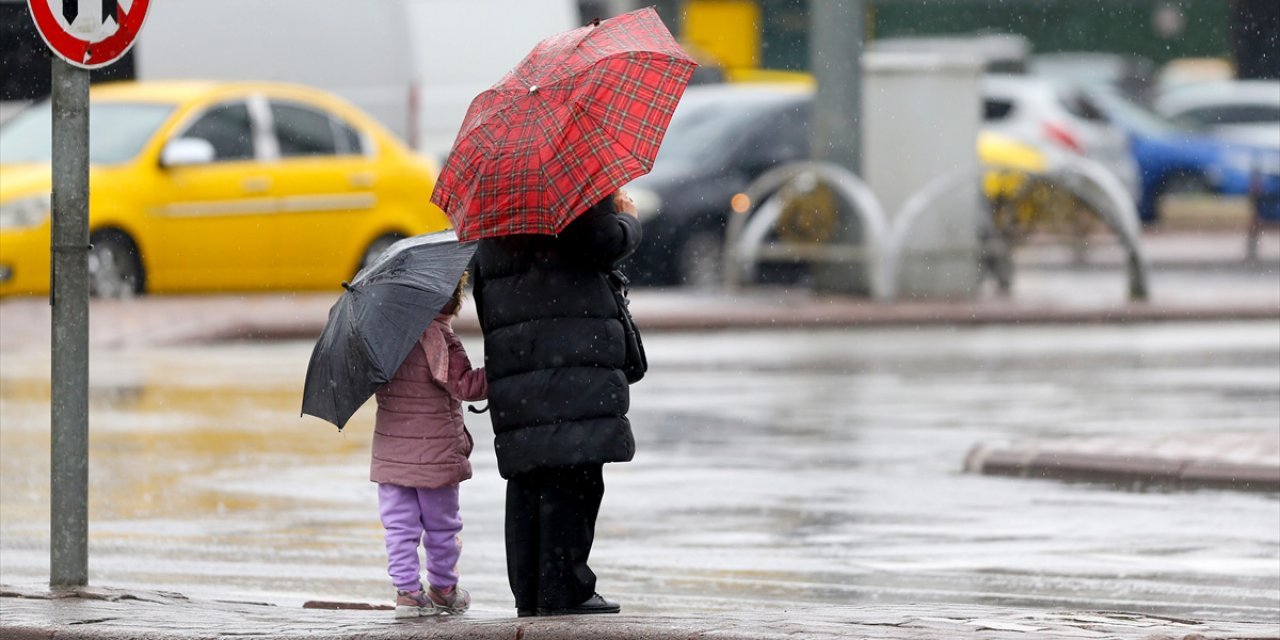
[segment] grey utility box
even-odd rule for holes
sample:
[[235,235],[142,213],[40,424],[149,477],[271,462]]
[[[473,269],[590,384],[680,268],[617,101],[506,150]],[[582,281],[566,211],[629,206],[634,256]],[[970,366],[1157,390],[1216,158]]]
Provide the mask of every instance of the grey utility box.
[[[982,67],[978,58],[957,54],[890,52],[870,52],[863,56],[863,177],[882,203],[893,232],[902,239],[896,272],[899,298],[962,298],[975,294],[979,281],[979,224],[982,206],[976,144],[982,116],[981,81]],[[950,175],[954,186],[923,207],[903,208],[914,195]],[[956,183],[955,176],[966,175]]]

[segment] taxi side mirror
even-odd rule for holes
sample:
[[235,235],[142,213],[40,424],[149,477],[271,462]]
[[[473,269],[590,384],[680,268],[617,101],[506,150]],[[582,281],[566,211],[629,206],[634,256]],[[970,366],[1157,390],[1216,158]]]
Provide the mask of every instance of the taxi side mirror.
[[177,138],[167,142],[162,151],[160,160],[161,166],[166,167],[186,166],[213,163],[216,158],[216,150],[209,141],[197,138]]

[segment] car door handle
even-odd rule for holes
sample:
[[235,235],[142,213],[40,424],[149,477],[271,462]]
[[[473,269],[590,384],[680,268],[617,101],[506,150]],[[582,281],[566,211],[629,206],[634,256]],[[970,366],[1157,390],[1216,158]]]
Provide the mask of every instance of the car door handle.
[[373,172],[365,171],[351,174],[349,177],[349,185],[354,188],[371,188],[375,182],[375,176]]
[[267,191],[271,186],[271,179],[267,177],[259,176],[253,177],[245,178],[242,184],[245,191],[249,193],[262,193]]

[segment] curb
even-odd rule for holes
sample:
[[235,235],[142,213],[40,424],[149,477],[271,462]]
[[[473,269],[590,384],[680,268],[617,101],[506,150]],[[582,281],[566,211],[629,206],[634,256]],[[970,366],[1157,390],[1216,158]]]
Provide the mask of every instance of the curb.
[[768,328],[781,329],[861,327],[924,326],[1011,324],[1106,324],[1169,321],[1228,321],[1280,319],[1280,308],[1246,306],[1215,308],[1134,305],[1130,307],[1097,309],[1059,309],[976,306],[953,303],[946,306],[931,304],[890,306],[818,307],[764,309],[736,312],[718,316],[703,314],[648,314],[636,311],[636,321],[642,330],[716,330],[736,328],[761,329]]
[[[631,312],[642,332],[753,330],[853,329],[1004,325],[1107,324],[1180,322],[1280,321],[1280,301],[1270,295],[1226,300],[1219,295],[1222,283],[1200,284],[1195,296],[1171,300],[1087,304],[1082,300],[1054,303],[1001,298],[978,300],[912,300],[884,303],[856,297],[791,295],[785,290],[738,296],[662,291],[633,292]],[[322,331],[335,296],[311,292],[307,294],[265,294],[247,297],[217,296],[157,296],[125,301],[101,300],[93,302],[90,338],[92,348],[120,348],[263,340],[315,340]],[[0,300],[0,353],[50,346],[51,311],[40,299]],[[460,335],[481,335],[473,304],[469,305],[453,325]]]
[[964,466],[967,472],[986,475],[1098,482],[1117,484],[1151,485],[1175,488],[1209,488],[1264,492],[1280,492],[1280,466],[1237,462],[1215,459],[1183,457],[1177,458],[1054,450],[1051,446],[1022,448],[1010,447],[1004,448],[978,444],[967,454]]

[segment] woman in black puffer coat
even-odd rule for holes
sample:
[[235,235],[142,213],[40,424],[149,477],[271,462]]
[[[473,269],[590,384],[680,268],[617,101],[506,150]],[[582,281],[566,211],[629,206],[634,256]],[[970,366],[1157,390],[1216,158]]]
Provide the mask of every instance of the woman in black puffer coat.
[[474,263],[474,295],[484,336],[489,405],[499,472],[507,481],[506,546],[509,577],[519,616],[618,612],[620,607],[595,593],[596,577],[587,565],[603,491],[602,464],[631,460],[635,446],[628,418],[629,388],[622,367],[625,360],[624,332],[619,307],[607,276],[617,263],[635,250],[642,236],[631,200],[619,193],[596,204],[569,224],[559,235],[520,235],[480,240]]

